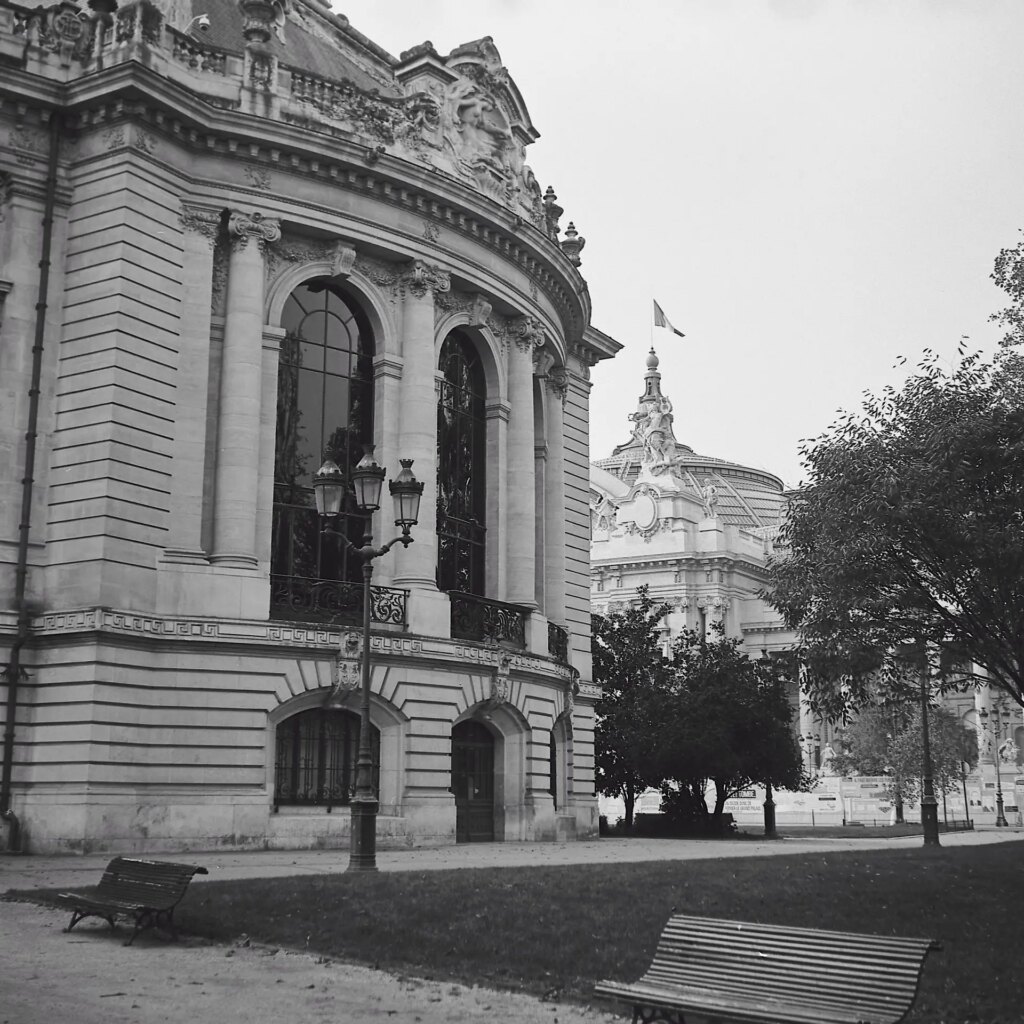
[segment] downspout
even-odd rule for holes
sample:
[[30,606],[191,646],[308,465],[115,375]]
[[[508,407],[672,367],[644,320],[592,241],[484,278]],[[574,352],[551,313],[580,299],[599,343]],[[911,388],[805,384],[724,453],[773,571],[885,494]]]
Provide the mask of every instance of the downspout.
[[21,666],[21,653],[31,635],[31,612],[26,599],[31,518],[43,350],[47,313],[54,211],[56,199],[61,120],[55,110],[51,115],[48,160],[44,207],[39,281],[34,336],[24,468],[15,583],[15,605],[17,612],[17,627],[8,665],[4,672],[7,685],[7,693],[2,770],[0,777],[0,816],[10,827],[8,850],[13,853],[21,853],[21,823],[11,806],[11,789],[18,692],[19,684],[24,672]]

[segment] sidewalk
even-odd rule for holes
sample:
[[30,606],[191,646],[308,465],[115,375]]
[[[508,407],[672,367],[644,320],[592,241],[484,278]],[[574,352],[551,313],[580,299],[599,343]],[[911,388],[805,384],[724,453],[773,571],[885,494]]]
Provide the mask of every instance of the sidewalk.
[[[613,837],[567,843],[489,843],[402,850],[378,850],[377,859],[379,871],[417,871],[495,867],[552,866],[575,864],[704,859],[727,857],[772,856],[822,851],[910,848],[922,845],[920,835],[895,838],[828,838],[717,840],[629,839]],[[266,850],[245,852],[222,851],[143,854],[137,856],[204,865],[210,874],[194,878],[193,886],[209,881],[308,874],[330,874],[346,871],[348,850],[321,850],[283,851]],[[112,855],[107,853],[82,856],[22,857],[0,855],[0,894],[11,889],[69,887],[95,884]],[[942,846],[976,845],[1024,839],[1024,827],[941,834]]]
[[[247,945],[218,945],[187,937],[177,945],[146,932],[130,947],[121,946],[126,932],[111,933],[105,922],[86,921],[70,934],[62,933],[69,913],[24,903],[0,902],[0,1024],[47,1024],[68,1019],[80,1024],[273,1024],[341,1024],[400,1020],[407,1024],[573,1024],[621,1024],[622,1019],[592,1009],[553,1003],[523,995],[399,976],[296,952]],[[424,850],[379,851],[378,866],[384,871],[705,859],[921,846],[920,836],[897,839],[828,839],[717,841],[606,839],[568,844],[485,844]],[[211,875],[194,879],[193,888],[215,880],[342,872],[347,865],[348,851],[282,851],[155,854],[153,859],[178,860],[206,865]],[[110,854],[77,857],[0,857],[0,890],[95,885]],[[1002,829],[942,836],[945,847],[1024,840],[1024,829]]]

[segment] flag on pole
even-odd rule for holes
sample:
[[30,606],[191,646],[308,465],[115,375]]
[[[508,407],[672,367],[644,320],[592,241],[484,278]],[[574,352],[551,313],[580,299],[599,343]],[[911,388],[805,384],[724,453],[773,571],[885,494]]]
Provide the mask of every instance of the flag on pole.
[[681,337],[685,337],[684,333],[674,327],[661,308],[657,301],[653,301],[654,327],[665,328]]

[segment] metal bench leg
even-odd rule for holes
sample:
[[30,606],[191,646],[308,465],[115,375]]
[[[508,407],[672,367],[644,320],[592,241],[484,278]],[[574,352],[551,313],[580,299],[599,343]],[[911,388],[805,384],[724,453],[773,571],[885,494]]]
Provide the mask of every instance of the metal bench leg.
[[147,911],[136,916],[134,929],[131,937],[122,945],[127,946],[131,946],[138,934],[142,931],[153,927],[154,922],[152,913]]

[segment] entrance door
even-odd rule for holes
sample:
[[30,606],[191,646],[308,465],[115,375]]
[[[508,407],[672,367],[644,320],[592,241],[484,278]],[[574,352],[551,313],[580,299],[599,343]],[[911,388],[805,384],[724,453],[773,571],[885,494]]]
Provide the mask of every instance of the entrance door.
[[452,784],[456,805],[456,838],[458,843],[494,841],[494,737],[481,723],[467,721],[454,726],[452,733]]

